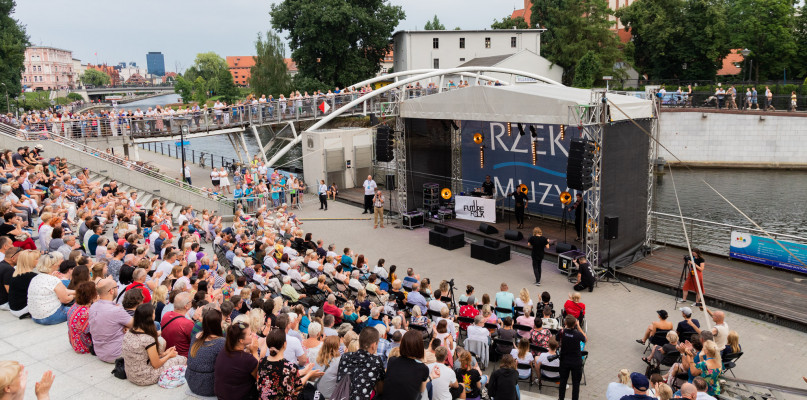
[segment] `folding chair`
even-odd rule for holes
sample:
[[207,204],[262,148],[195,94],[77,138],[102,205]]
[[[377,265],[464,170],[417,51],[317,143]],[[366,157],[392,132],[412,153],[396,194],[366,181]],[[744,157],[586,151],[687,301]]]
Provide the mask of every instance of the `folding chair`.
[[[474,318],[461,316],[457,316],[457,321],[459,325],[459,335],[461,339],[461,337],[463,332],[465,332],[465,336],[467,339],[467,326],[473,325],[474,323]],[[463,330],[462,325],[462,324],[468,324]]]
[[517,370],[529,369],[530,373],[530,375],[526,378],[522,378],[519,373],[519,379],[518,377],[517,383],[527,381],[529,384],[529,388],[531,388],[533,383],[533,378],[534,372],[531,364],[529,363],[517,363]]
[[743,352],[739,352],[737,353],[729,354],[723,360],[724,373],[727,372],[731,372],[732,376],[736,377],[733,372],[732,369],[736,367],[736,363],[739,358],[743,355]]
[[423,336],[424,343],[427,345],[431,340],[431,333],[428,328],[415,324],[409,324],[409,328],[413,330],[420,331]]
[[527,332],[529,333],[532,329],[533,328],[525,325],[518,324],[514,324],[513,327],[516,331],[519,331],[519,333],[523,332]]
[[669,343],[666,337],[667,333],[671,330],[658,330],[647,340],[646,347],[643,353],[644,354],[651,350],[651,347],[655,345],[662,346]]
[[539,391],[540,393],[545,383],[554,383],[556,386],[558,389],[561,383],[560,382],[559,377],[548,377],[544,372],[554,373],[552,375],[559,374],[559,367],[557,366],[541,365],[539,372],[537,376]]
[[[510,353],[514,347],[514,343],[511,341],[503,339],[494,338],[491,346],[493,346],[494,352],[497,356],[497,361],[500,361],[503,356]],[[507,346],[510,348],[506,352],[502,351],[498,348],[501,346]],[[496,368],[494,365],[494,372]]]

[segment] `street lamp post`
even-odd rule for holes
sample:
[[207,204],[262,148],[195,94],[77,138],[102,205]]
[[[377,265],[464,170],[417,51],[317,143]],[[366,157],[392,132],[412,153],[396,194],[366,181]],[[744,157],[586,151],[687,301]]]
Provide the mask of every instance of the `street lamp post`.
[[[740,51],[744,58],[744,70],[745,70],[745,67],[747,63],[747,59],[751,52],[747,47]],[[750,70],[748,73],[748,81],[750,81],[751,75]],[[746,74],[745,71],[744,71],[744,81],[747,82],[745,79]],[[753,65],[753,60],[751,63],[751,68]]]
[[181,159],[181,163],[183,182],[187,183],[189,178],[186,174],[185,161],[184,140],[185,134],[189,133],[188,125],[182,124],[180,131],[181,135],[180,137]]

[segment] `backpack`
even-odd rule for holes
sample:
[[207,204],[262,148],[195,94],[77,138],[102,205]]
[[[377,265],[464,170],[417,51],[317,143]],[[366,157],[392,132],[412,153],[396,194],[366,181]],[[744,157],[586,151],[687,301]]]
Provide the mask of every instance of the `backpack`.
[[346,374],[341,380],[339,380],[333,393],[329,400],[350,400],[351,388],[351,378],[350,374]]
[[115,364],[114,368],[111,372],[116,378],[121,379],[127,379],[127,377],[124,364],[124,357],[120,357],[115,360]]

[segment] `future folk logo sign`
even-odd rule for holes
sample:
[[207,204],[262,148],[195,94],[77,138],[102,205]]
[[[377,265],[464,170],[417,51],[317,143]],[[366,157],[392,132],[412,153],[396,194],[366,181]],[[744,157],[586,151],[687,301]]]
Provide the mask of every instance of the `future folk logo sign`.
[[455,196],[455,211],[457,218],[483,222],[495,222],[495,200],[465,196]]

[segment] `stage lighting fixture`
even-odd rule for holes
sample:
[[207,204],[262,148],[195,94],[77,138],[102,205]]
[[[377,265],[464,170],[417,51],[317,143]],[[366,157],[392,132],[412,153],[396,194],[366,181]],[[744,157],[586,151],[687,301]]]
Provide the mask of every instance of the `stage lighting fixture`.
[[536,145],[537,141],[535,140],[534,139],[531,143],[532,159],[532,165],[537,165],[537,158]]
[[523,125],[520,123],[518,123],[519,134],[522,136],[526,135],[525,134],[525,130],[524,132]]
[[511,125],[513,124],[508,122],[507,127],[507,131],[508,137],[511,136],[511,132],[512,130]]
[[451,125],[454,130],[459,130],[459,127],[454,120],[451,120]]
[[443,188],[441,192],[441,197],[446,200],[448,200],[451,198],[452,194],[451,190],[448,188]]
[[537,133],[535,128],[534,125],[529,125],[529,129],[533,138],[537,138]]
[[483,140],[483,135],[480,133],[476,133],[475,135],[474,133],[473,139],[474,143],[478,144],[482,144]]
[[560,127],[560,139],[563,140],[565,139],[565,125],[561,124]]
[[480,168],[484,168],[484,146],[480,146]]

